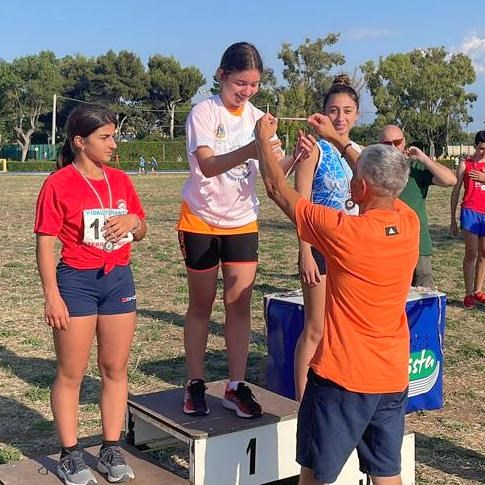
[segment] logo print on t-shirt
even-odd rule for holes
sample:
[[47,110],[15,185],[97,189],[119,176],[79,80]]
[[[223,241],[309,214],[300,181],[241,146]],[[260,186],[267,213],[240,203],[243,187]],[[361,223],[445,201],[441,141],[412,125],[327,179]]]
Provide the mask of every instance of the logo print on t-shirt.
[[224,125],[221,123],[220,123],[217,128],[216,133],[216,138],[221,139],[225,138],[225,132]]
[[393,236],[399,234],[399,232],[396,226],[388,226],[385,228],[386,236]]
[[240,181],[246,179],[251,175],[251,171],[250,166],[247,162],[243,162],[243,163],[237,166],[224,173],[229,178],[234,181]]

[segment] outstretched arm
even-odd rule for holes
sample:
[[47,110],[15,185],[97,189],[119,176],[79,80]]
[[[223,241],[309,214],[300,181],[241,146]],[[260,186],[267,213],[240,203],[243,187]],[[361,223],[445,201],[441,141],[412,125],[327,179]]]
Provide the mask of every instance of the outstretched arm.
[[322,114],[317,113],[310,116],[308,120],[309,124],[313,126],[319,135],[326,140],[332,143],[342,155],[348,163],[354,173],[355,173],[357,161],[359,157],[359,153],[352,146],[350,138],[346,135],[341,135],[337,133],[329,117]]
[[[224,173],[251,158],[256,159],[257,157],[255,142],[254,140],[248,144],[225,154],[215,155],[213,150],[207,146],[199,146],[195,152],[202,173],[205,177],[210,178]],[[281,140],[275,139],[270,142],[272,149],[276,154],[281,155]],[[289,159],[286,163],[289,167],[291,163]]]
[[432,182],[435,185],[442,187],[447,187],[454,186],[457,182],[457,178],[451,170],[445,166],[433,160],[429,157],[417,147],[412,146],[406,151],[409,157],[418,159],[433,175]]
[[260,170],[266,189],[268,195],[283,211],[288,216],[291,221],[295,222],[295,208],[297,201],[302,197],[295,190],[288,185],[282,167],[277,163],[271,147],[270,140],[276,132],[278,120],[269,113],[266,113],[256,124],[255,132],[256,140],[256,147],[260,164]]

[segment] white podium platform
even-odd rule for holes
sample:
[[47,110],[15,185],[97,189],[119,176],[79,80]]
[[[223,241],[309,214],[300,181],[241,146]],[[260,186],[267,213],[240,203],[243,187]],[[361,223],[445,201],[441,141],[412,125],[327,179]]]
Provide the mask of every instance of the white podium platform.
[[[187,416],[182,411],[183,388],[130,397],[128,401],[126,429],[129,444],[142,448],[161,448],[183,443],[187,446],[189,458],[189,480],[185,482],[194,485],[262,485],[299,475],[300,467],[295,461],[296,449],[296,432],[298,404],[294,401],[253,385],[252,390],[263,407],[264,413],[260,419],[241,419],[233,412],[222,407],[222,399],[227,380],[208,383],[207,398],[211,413],[207,416]],[[404,485],[415,485],[414,434],[407,434],[404,440],[402,451],[402,477]],[[357,455],[354,450],[335,484],[340,485],[367,485],[367,477],[359,472]]]
[[299,474],[299,467],[295,460],[297,403],[253,385],[251,387],[256,397],[263,406],[264,413],[262,417],[254,419],[243,419],[236,416],[234,412],[223,408],[222,399],[227,381],[208,382],[207,398],[211,413],[207,416],[189,416],[182,412],[183,389],[178,389],[139,396],[131,396],[128,401],[127,420],[127,438],[129,443],[135,446],[169,446],[174,444],[174,438],[186,444],[189,452],[189,483],[195,485],[223,484],[232,485],[259,485]]

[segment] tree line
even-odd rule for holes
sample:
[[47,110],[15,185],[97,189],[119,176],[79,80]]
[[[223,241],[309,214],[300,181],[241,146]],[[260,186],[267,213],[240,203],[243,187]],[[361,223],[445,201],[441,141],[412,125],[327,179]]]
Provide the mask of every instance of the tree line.
[[[62,127],[69,111],[79,102],[104,103],[119,116],[120,136],[142,139],[183,136],[185,119],[191,107],[192,99],[207,82],[196,66],[183,67],[175,57],[153,54],[145,65],[137,54],[124,50],[117,53],[111,50],[95,58],[78,55],[59,58],[51,51],[20,57],[8,62],[0,59],[0,146],[5,143],[17,143],[21,148],[24,161],[32,141],[49,142],[53,95],[58,95],[57,125]],[[353,139],[365,145],[376,141],[378,129],[388,123],[397,123],[404,129],[411,142],[439,156],[451,142],[468,144],[469,138],[462,128],[472,121],[469,111],[477,98],[476,94],[467,91],[467,86],[475,82],[475,72],[469,56],[459,53],[449,54],[444,47],[432,47],[404,53],[392,54],[375,62],[370,60],[349,75],[357,92],[368,89],[376,108],[376,117],[373,123],[354,128]],[[313,41],[307,38],[300,46],[283,43],[277,57],[283,64],[283,83],[278,82],[273,69],[269,68],[263,73],[260,91],[252,102],[259,107],[267,107],[277,116],[305,117],[314,112],[322,110],[324,93],[328,90],[335,75],[344,72],[345,56],[335,48],[340,36],[337,32]],[[296,138],[298,123],[281,121],[280,130],[287,142]],[[217,81],[213,79],[211,91],[217,93]]]

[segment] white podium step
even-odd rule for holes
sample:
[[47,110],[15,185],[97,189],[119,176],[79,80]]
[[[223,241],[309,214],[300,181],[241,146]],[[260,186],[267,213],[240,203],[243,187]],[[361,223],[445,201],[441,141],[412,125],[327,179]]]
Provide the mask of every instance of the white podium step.
[[[189,484],[194,485],[261,485],[299,475],[301,467],[295,462],[296,448],[296,432],[298,404],[294,401],[251,384],[252,390],[263,407],[264,415],[256,419],[241,419],[233,412],[222,407],[222,400],[227,380],[208,383],[207,397],[210,410],[209,416],[189,416],[182,412],[183,388],[129,397],[126,421],[127,441],[132,445],[142,448],[162,448],[185,442],[189,459]],[[402,485],[415,485],[414,434],[406,434],[402,449]],[[354,450],[334,485],[367,485],[369,479],[360,472],[357,455]]]
[[179,389],[138,396],[129,396],[126,428],[128,442],[136,446],[173,445],[173,437],[187,444],[189,455],[189,483],[193,485],[259,485],[299,474],[299,465],[295,462],[297,403],[253,385],[251,387],[256,397],[263,407],[264,413],[262,417],[255,419],[243,419],[236,416],[234,412],[223,408],[222,399],[227,381],[216,381],[208,384],[207,397],[211,413],[207,416],[188,416],[182,412],[183,389]]

